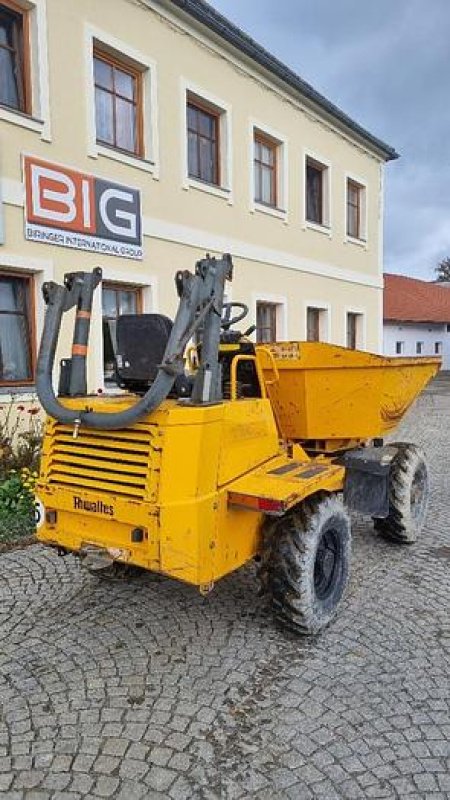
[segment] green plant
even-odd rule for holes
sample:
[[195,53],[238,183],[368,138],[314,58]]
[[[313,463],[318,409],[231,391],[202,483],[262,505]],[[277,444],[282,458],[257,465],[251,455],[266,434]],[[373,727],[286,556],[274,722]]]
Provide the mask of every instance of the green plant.
[[27,479],[25,484],[23,477],[19,474],[12,472],[9,477],[0,484],[0,542],[10,541],[14,539],[33,534],[35,529],[35,518],[34,514],[35,504],[32,483]]
[[38,475],[40,455],[43,435],[43,424],[38,406],[34,405],[28,407],[10,402],[0,406],[0,543],[9,542],[33,534],[35,530],[34,499],[34,490]]
[[26,468],[34,472],[39,469],[39,464],[44,425],[40,415],[40,408],[34,405],[27,408],[23,405],[17,405],[12,401],[0,407],[0,480],[6,480],[12,470],[19,471]]

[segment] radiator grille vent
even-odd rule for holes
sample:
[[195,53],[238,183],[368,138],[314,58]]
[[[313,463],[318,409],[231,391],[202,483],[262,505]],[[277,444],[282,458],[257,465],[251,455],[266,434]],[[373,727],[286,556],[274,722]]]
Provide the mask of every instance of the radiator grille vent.
[[47,480],[50,485],[61,484],[78,489],[98,490],[137,499],[144,499],[149,482],[150,464],[152,451],[151,444],[153,433],[149,427],[144,425],[117,431],[80,430],[77,438],[73,439],[73,427],[55,424],[48,460]]

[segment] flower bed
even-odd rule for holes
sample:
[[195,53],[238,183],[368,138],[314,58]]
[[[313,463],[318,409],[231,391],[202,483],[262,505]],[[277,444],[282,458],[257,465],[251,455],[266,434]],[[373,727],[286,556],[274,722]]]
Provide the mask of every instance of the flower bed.
[[10,402],[0,406],[0,552],[13,543],[23,544],[31,540],[35,532],[35,509],[34,492],[38,474],[43,432],[43,424],[40,408],[34,404],[27,406]]

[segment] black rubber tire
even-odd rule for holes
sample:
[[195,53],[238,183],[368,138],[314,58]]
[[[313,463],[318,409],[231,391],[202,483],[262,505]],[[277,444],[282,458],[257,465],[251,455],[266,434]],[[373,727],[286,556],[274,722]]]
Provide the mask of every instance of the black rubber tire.
[[429,483],[427,466],[424,454],[416,445],[408,443],[393,443],[398,451],[392,462],[389,477],[389,514],[387,518],[374,520],[375,529],[384,537],[401,544],[411,544],[417,541],[424,524],[427,510],[429,495]]
[[259,575],[263,593],[267,595],[276,616],[284,625],[303,635],[316,634],[332,621],[348,581],[351,547],[351,531],[349,517],[342,503],[336,496],[322,493],[308,499],[279,519],[268,521],[263,532],[263,550]]

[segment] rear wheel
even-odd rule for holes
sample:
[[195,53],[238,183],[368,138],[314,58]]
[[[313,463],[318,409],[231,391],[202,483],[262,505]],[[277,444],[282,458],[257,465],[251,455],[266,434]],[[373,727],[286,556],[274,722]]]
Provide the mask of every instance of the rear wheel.
[[350,520],[342,504],[336,497],[322,494],[305,500],[299,507],[266,526],[260,574],[263,591],[269,598],[277,618],[298,633],[306,635],[315,634],[328,624],[334,616],[345,589],[348,580],[351,544]]
[[389,477],[389,513],[387,518],[374,520],[375,528],[381,535],[393,541],[403,544],[410,544],[415,542],[420,534],[423,527],[427,511],[429,492],[429,483],[427,466],[423,452],[417,446],[407,443],[394,443],[398,451],[392,462]]

